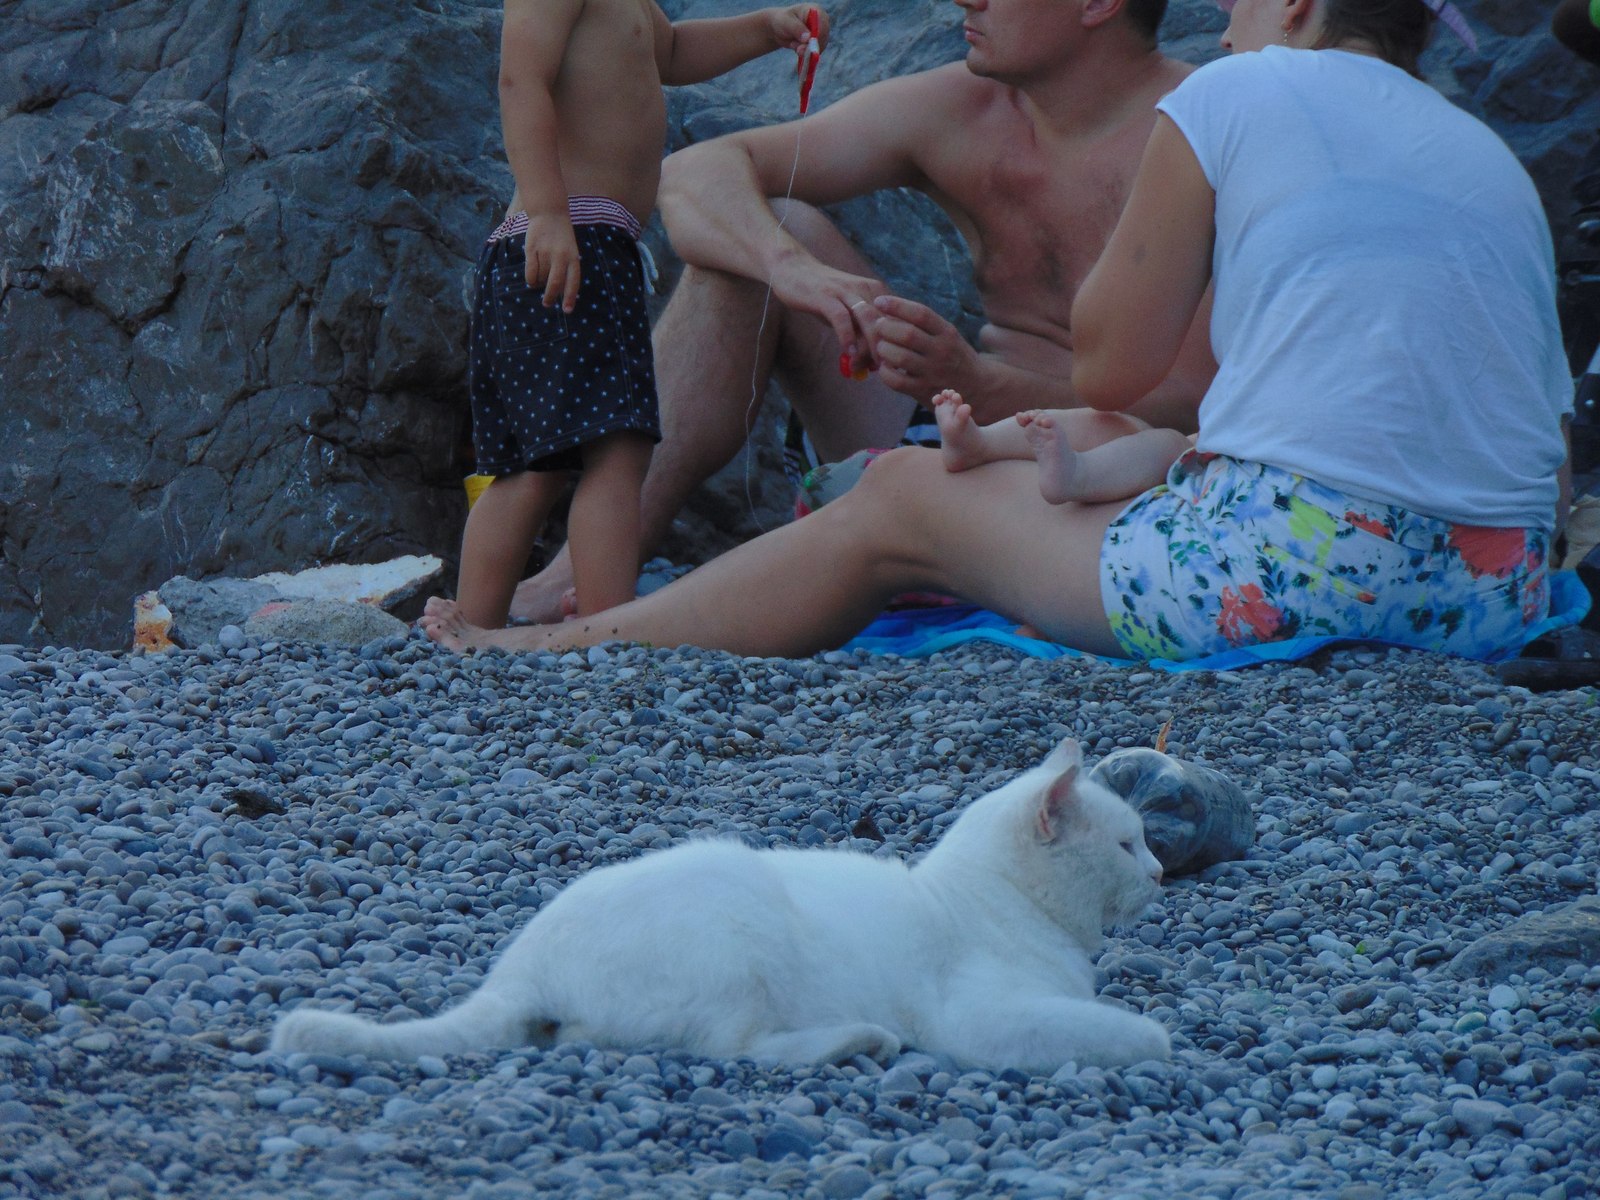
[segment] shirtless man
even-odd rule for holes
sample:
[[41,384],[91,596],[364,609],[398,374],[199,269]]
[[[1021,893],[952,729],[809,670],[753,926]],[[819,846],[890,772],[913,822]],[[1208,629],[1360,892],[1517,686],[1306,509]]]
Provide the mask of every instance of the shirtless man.
[[[773,375],[784,388],[823,462],[899,441],[911,412],[947,386],[961,392],[981,425],[1032,408],[1079,408],[1071,388],[1071,302],[1115,226],[1154,122],[1154,104],[1191,70],[1157,52],[1154,36],[1167,0],[954,0],[965,13],[966,61],[872,85],[806,119],[792,202],[781,215],[769,201],[788,190],[800,123],[745,131],[685,149],[665,162],[659,205],[674,247],[689,266],[654,335],[664,434],[643,487],[643,544],[655,546],[693,490],[739,452],[753,376],[760,391]],[[974,347],[934,310],[892,294],[874,269],[814,207],[893,187],[916,187],[942,206],[968,243],[987,320]],[[1170,377],[1131,411],[1150,423],[1193,431],[1198,401],[1213,372],[1203,310]],[[540,621],[557,620],[572,574],[565,549],[545,571],[519,586],[511,613]],[[1125,433],[1126,418],[1084,415],[1082,438],[1092,445],[1097,421]],[[876,372],[863,381],[840,378],[840,352]],[[761,329],[769,279],[774,303]]]

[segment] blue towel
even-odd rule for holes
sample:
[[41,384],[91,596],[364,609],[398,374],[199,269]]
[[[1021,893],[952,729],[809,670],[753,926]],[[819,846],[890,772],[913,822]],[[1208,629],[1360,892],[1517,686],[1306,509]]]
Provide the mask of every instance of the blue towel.
[[[988,641],[1012,647],[1022,654],[1046,659],[1067,656],[1093,658],[1112,665],[1150,667],[1167,671],[1228,670],[1269,662],[1298,660],[1329,646],[1398,644],[1370,640],[1324,636],[1297,638],[1230,650],[1202,658],[1180,662],[1161,660],[1141,661],[1093,655],[1062,645],[1017,634],[1015,622],[996,613],[971,606],[959,605],[884,613],[844,648],[921,658],[970,641]],[[1528,629],[1523,645],[1553,631],[1578,624],[1586,617],[1592,600],[1586,587],[1573,571],[1551,573],[1551,614]],[[1502,658],[1516,657],[1513,651]]]

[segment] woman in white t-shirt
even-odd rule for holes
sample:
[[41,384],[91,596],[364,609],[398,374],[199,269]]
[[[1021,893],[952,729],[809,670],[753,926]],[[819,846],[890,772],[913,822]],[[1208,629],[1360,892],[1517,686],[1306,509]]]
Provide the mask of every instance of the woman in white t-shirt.
[[1234,55],[1197,71],[1164,100],[1128,209],[1074,307],[1076,389],[1096,408],[1119,408],[1134,398],[1213,283],[1212,340],[1220,371],[1202,403],[1197,448],[1174,467],[1166,486],[1137,500],[1109,528],[1103,561],[1113,627],[1126,648],[1172,658],[1212,642],[1348,632],[1490,659],[1520,646],[1522,628],[1548,610],[1545,558],[1558,504],[1562,416],[1571,409],[1571,385],[1555,317],[1553,251],[1535,187],[1502,141],[1413,75],[1435,15],[1423,0],[1237,0],[1224,42]]
[[1546,563],[1571,394],[1555,315],[1553,251],[1536,190],[1509,150],[1482,124],[1449,104],[1412,74],[1443,0],[1236,0],[1224,42],[1234,55],[1199,69],[1166,98],[1121,222],[1073,307],[1075,390],[1094,408],[1124,410],[1165,376],[1209,286],[1215,286],[1211,333],[1220,370],[1201,407],[1197,444],[1131,503],[1047,503],[1030,465],[1001,460],[947,472],[936,451],[898,450],[876,460],[853,491],[812,515],[745,545],[661,591],[588,620],[556,627],[485,631],[466,625],[448,603],[433,605],[424,627],[447,646],[571,647],[615,638],[793,656],[842,643],[896,592],[942,590],[1026,621],[1049,638],[1098,653],[1183,660],[1247,644],[1318,635],[1380,640],[1490,660],[1513,653],[1548,607]]

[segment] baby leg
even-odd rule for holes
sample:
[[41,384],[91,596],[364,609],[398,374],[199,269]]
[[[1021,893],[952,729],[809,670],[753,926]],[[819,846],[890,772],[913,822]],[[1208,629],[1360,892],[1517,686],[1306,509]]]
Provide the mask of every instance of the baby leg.
[[1042,412],[1018,416],[1039,467],[1039,485],[1042,496],[1053,505],[1071,501],[1100,502],[1129,498],[1162,482],[1174,461],[1192,445],[1189,439],[1174,430],[1154,428],[1141,430],[1081,452],[1074,451],[1062,426],[1052,413]]
[[971,409],[955,391],[946,389],[933,398],[941,442],[941,451],[946,471],[958,472],[993,461],[1030,458],[1033,454],[1016,422],[1003,420],[988,426],[980,426],[973,421]]
[[576,588],[578,616],[586,616],[626,602],[635,597],[641,550],[640,494],[653,449],[653,442],[643,434],[625,431],[604,436],[582,448],[584,471],[573,497],[568,518],[568,538]]

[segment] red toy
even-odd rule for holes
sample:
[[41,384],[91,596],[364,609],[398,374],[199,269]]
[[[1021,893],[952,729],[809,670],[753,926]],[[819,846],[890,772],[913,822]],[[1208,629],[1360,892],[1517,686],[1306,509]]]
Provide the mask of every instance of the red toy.
[[841,376],[858,382],[867,379],[869,374],[869,368],[859,367],[854,364],[851,354],[847,351],[840,354],[839,363],[839,372]]
[[822,52],[819,41],[820,31],[819,11],[814,7],[807,11],[806,22],[809,38],[808,45],[798,51],[797,71],[800,76],[799,111],[802,116],[808,112],[810,96],[817,68]]

